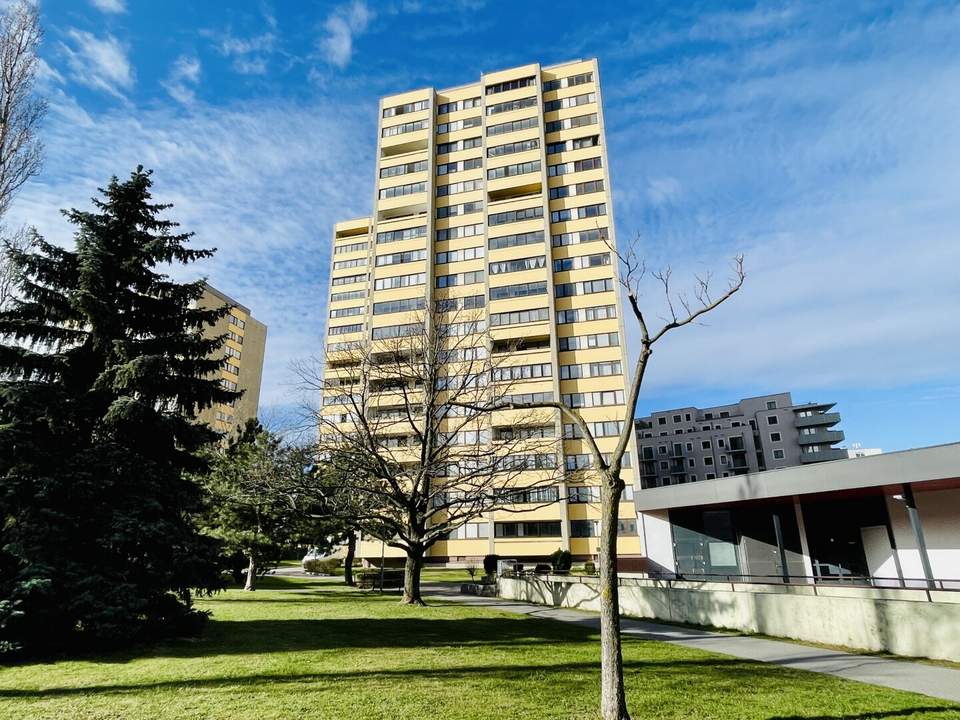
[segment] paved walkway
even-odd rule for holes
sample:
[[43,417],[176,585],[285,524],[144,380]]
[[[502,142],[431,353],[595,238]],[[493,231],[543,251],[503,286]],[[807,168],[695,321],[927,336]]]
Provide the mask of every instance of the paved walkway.
[[[923,663],[860,655],[787,642],[713,632],[625,618],[621,621],[623,635],[672,643],[744,659],[777,664],[787,667],[832,675],[852,680],[921,694],[960,703],[960,670]],[[595,613],[530,604],[517,601],[460,594],[452,584],[424,583],[424,593],[445,600],[581,625],[593,629],[599,628],[599,616]]]

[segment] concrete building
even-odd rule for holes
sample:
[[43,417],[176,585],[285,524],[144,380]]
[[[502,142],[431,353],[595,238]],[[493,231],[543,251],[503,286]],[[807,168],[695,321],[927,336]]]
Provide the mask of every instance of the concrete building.
[[218,379],[228,390],[243,390],[243,395],[231,404],[218,403],[202,412],[199,418],[218,432],[227,435],[243,425],[247,419],[257,417],[267,330],[266,326],[254,318],[249,309],[212,286],[207,284],[197,306],[204,308],[219,308],[225,304],[229,306],[229,312],[212,327],[206,329],[205,333],[210,337],[226,336],[226,340],[220,351],[223,355]]
[[883,449],[879,448],[865,448],[859,443],[853,443],[846,450],[849,458],[866,457],[881,454]]
[[689,578],[752,576],[764,582],[852,582],[876,585],[960,589],[960,443],[951,444],[781,469],[695,483],[657,487],[635,493],[646,557],[652,571]]
[[640,465],[641,487],[650,488],[755,473],[767,470],[846,458],[847,451],[833,446],[844,439],[844,432],[834,428],[840,421],[840,414],[830,411],[834,403],[814,403],[794,404],[790,392],[741,399],[738,403],[702,409],[689,407],[656,412],[635,422]]
[[[549,67],[534,64],[483,74],[476,83],[440,90],[425,88],[386,97],[380,101],[372,216],[338,223],[334,229],[326,350],[352,343],[372,343],[400,332],[425,308],[454,306],[479,310],[493,339],[490,353],[510,353],[512,365],[536,367],[536,372],[522,373],[522,392],[566,399],[583,407],[583,418],[597,425],[601,450],[614,449],[624,415],[626,358],[616,259],[607,243],[616,243],[597,60],[582,60]],[[599,487],[558,483],[558,502],[521,515],[496,513],[469,523],[430,550],[429,562],[469,563],[489,553],[526,560],[542,558],[563,547],[584,560],[596,554]],[[622,555],[637,558],[640,553],[632,495],[632,476],[622,507]],[[562,467],[575,467],[588,455],[583,441],[569,436],[557,412],[549,432],[562,441]],[[375,542],[360,542],[359,557],[399,559],[399,552]],[[509,412],[493,417],[494,429],[511,427]],[[324,403],[323,413],[331,418],[343,413],[344,406]],[[350,379],[349,370],[330,366],[326,377]]]

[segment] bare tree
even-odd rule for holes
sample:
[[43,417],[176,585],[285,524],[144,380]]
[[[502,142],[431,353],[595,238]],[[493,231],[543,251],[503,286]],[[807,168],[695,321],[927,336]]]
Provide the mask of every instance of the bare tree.
[[0,311],[4,310],[16,296],[16,291],[18,283],[18,278],[14,263],[10,261],[10,254],[25,253],[33,246],[35,234],[32,229],[22,228],[13,233],[9,237],[5,237],[4,227],[0,226]]
[[608,243],[623,267],[621,281],[640,332],[640,352],[635,364],[626,403],[623,426],[614,452],[605,456],[599,449],[590,423],[585,422],[578,409],[562,402],[508,403],[507,407],[528,409],[553,408],[559,411],[564,420],[572,424],[589,449],[593,459],[592,466],[599,478],[601,489],[601,513],[599,547],[600,579],[601,655],[601,717],[605,720],[630,720],[624,690],[619,607],[619,579],[616,565],[617,551],[618,509],[625,484],[622,478],[624,458],[635,431],[633,422],[641,389],[654,347],[672,331],[693,324],[734,295],[742,287],[745,277],[742,255],[733,260],[733,276],[721,294],[713,296],[710,289],[711,279],[709,275],[696,277],[692,298],[686,293],[676,293],[671,285],[672,274],[670,268],[650,273],[650,277],[659,285],[665,297],[667,312],[659,328],[651,329],[647,316],[640,306],[641,284],[648,274],[645,264],[638,256],[635,242],[624,256]]
[[36,5],[28,0],[17,0],[0,17],[0,218],[5,214],[14,195],[25,182],[39,172],[42,164],[43,146],[36,133],[47,111],[46,102],[34,94],[34,87],[39,63],[38,50],[43,34]]
[[520,513],[558,501],[559,441],[556,413],[543,409],[504,413],[518,378],[539,372],[521,367],[487,335],[480,315],[445,310],[425,313],[413,322],[383,330],[371,342],[341,346],[334,344],[324,360],[325,376],[317,360],[296,368],[308,391],[322,397],[322,405],[309,413],[310,421],[319,429],[318,464],[338,479],[326,500],[361,532],[406,552],[403,602],[421,604],[420,577],[426,551],[457,528],[496,509]]

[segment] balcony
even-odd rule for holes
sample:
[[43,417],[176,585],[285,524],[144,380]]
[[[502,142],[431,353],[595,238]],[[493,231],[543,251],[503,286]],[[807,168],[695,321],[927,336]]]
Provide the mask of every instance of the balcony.
[[802,464],[807,464],[845,459],[848,458],[847,450],[831,448],[832,449],[824,449],[819,452],[814,453],[802,452],[800,458]]
[[799,434],[798,441],[800,445],[821,444],[831,444],[843,441],[845,437],[843,430],[818,430],[812,434]]
[[825,413],[816,413],[810,416],[801,417],[799,415],[795,417],[795,427],[800,428],[819,426],[831,426],[840,422],[841,418],[839,413],[823,412]]

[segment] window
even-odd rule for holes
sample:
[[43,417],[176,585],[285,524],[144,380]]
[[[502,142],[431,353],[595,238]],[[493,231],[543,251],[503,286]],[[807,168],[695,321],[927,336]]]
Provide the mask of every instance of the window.
[[497,83],[486,86],[485,91],[486,96],[502,92],[536,85],[536,79],[533,75],[525,78]]
[[473,260],[483,258],[485,254],[485,250],[483,246],[475,246],[477,247],[466,248],[450,251],[436,253],[436,264],[445,264],[453,262]]
[[704,450],[710,450],[711,448],[711,442],[708,440],[705,440],[701,441],[701,449]]
[[529,139],[500,145],[488,147],[487,152],[487,157],[499,157],[505,155],[536,149],[540,147],[538,139]]
[[618,521],[617,536],[637,536],[637,524],[635,519],[620,519]]
[[220,381],[221,386],[230,391],[234,391],[235,392],[238,388],[238,383],[228,380],[224,378],[221,378]]
[[545,281],[519,284],[496,287],[489,288],[489,296],[491,300],[496,300],[545,294],[547,290]]
[[566,258],[554,260],[553,268],[554,272],[559,272],[605,266],[611,264],[611,257],[610,253],[600,253],[598,254]]
[[495,523],[495,537],[559,537],[561,533],[560,521],[529,521],[527,522],[511,522]]
[[436,288],[442,288],[480,283],[484,282],[484,270],[478,270],[458,274],[442,275],[436,277]]
[[498,249],[502,249],[530,244],[543,244],[545,237],[543,231],[525,233],[489,238],[488,245],[491,250]]
[[782,449],[774,449],[773,454],[774,459],[784,459],[785,457],[785,451]]
[[375,282],[375,290],[395,289],[425,284],[425,273],[416,273],[414,274],[397,276],[393,277],[377,279]]
[[564,380],[591,377],[598,377],[613,376],[622,374],[622,367],[620,361],[608,361],[606,362],[587,363],[576,365],[562,365],[560,368],[560,377]]
[[662,455],[666,455],[668,451],[666,446],[665,445],[662,445],[658,446],[658,453]]
[[486,106],[486,113],[488,116],[525,108],[537,106],[537,99],[535,96]]
[[382,128],[382,137],[389,137],[412,132],[424,129],[428,127],[429,121],[425,120],[410,122]]
[[708,412],[704,414],[704,419],[708,420],[712,420],[713,418],[713,413],[709,412]]
[[583,195],[591,193],[600,192],[604,191],[604,184],[603,179],[569,185],[554,187],[549,190],[549,199],[555,199]]
[[727,465],[728,463],[728,459],[726,455],[721,455],[720,457],[720,461],[721,465]]
[[388,178],[418,172],[425,172],[428,167],[428,160],[419,161],[392,166],[381,168],[380,173],[380,178]]
[[668,470],[669,468],[669,462],[665,461],[661,461],[660,464],[660,469],[663,470]]
[[657,417],[658,425],[666,425],[667,421],[665,417]]
[[349,334],[363,331],[363,324],[352,324],[350,325],[336,326],[328,328],[328,335],[334,335]]
[[570,537],[577,538],[597,537],[599,533],[599,525],[597,521],[593,520],[570,520]]
[[606,347],[619,346],[618,332],[611,333],[606,333],[568,337],[562,337],[558,339],[559,351],[570,351]]
[[696,466],[696,463],[695,458],[689,458],[688,461],[688,467],[692,468]]
[[492,275],[502,274],[544,268],[546,264],[546,259],[543,255],[539,256],[489,263],[489,273]]
[[571,129],[596,124],[598,123],[598,117],[597,113],[588,113],[590,114],[581,115],[570,118],[548,122],[545,126],[545,132],[549,133],[567,129]]
[[365,241],[356,243],[337,245],[334,248],[334,254],[343,254],[362,251],[368,249],[368,243]]
[[376,266],[386,266],[406,263],[418,261],[426,259],[426,250],[414,250],[410,251],[397,253],[386,255],[377,256],[375,262]]
[[617,317],[615,305],[603,305],[584,308],[557,311],[556,321],[558,325],[579,322],[587,322],[606,319],[612,319]]
[[[589,429],[593,437],[616,437],[620,435],[623,425],[622,421],[597,421],[587,423]],[[578,426],[571,423],[563,424],[563,437],[566,439],[579,439],[584,436]]]
[[446,206],[441,206],[437,208],[436,217],[439,219],[458,216],[480,212],[483,210],[483,200],[476,201]]
[[411,336],[423,332],[423,325],[419,323],[413,323],[402,325],[394,325],[372,329],[372,339],[377,340]]
[[222,369],[235,375],[239,375],[240,370],[239,366],[234,364],[228,359],[224,359],[221,364]]
[[543,217],[543,206],[536,206],[534,207],[496,213],[488,216],[488,225],[494,226],[526,220],[539,218]]
[[393,242],[418,238],[426,236],[426,225],[415,227],[378,233],[376,239],[377,244]]
[[716,475],[713,473],[707,473],[705,477],[706,480],[712,480],[716,478]]
[[778,417],[775,415],[769,415],[771,416],[767,416],[767,421],[768,425],[777,425],[778,423]]
[[600,501],[600,488],[595,486],[572,486],[568,488],[568,502],[573,504],[594,503]]
[[502,134],[538,127],[539,123],[539,118],[535,117],[532,117],[499,124],[488,125],[485,133],[489,136]]
[[555,100],[547,101],[544,104],[544,112],[549,112],[565,108],[576,107],[587,104],[596,102],[596,97],[595,93],[592,92],[583,94]]
[[679,423],[683,420],[682,419],[681,415],[674,415],[672,419],[674,423]]
[[770,438],[771,442],[781,442],[781,433],[779,432],[773,432],[771,433],[770,434]]
[[717,444],[718,448],[722,448],[721,449],[725,447],[725,439],[723,438],[718,438],[717,440]]
[[235,358],[239,360],[241,357],[241,351],[237,350],[229,345],[224,345],[223,348],[225,356]]
[[586,137],[557,142],[548,144],[546,148],[546,155],[554,154],[570,150],[576,150],[591,147],[595,147],[599,145],[599,135],[593,135]]
[[440,176],[468,170],[481,168],[483,160],[479,157],[442,164],[438,164],[437,169],[437,175]]
[[480,127],[482,123],[482,117],[476,116],[451,122],[438,124],[436,131],[438,135],[465,129],[476,127]]
[[363,281],[369,277],[365,274],[356,274],[358,275],[353,275],[337,277],[331,279],[331,285],[336,286],[355,283]]
[[448,114],[459,110],[470,109],[474,107],[479,107],[482,99],[478,97],[474,98],[440,104],[437,109],[438,114]]
[[688,452],[692,452],[693,450],[693,445],[691,442],[687,442],[686,445],[686,451]]
[[473,295],[456,298],[449,298],[437,300],[436,305],[437,310],[441,312],[447,312],[465,309],[477,309],[485,307],[485,295]]
[[570,233],[565,233],[552,236],[552,246],[557,247],[581,243],[597,241],[604,241],[608,240],[608,231],[605,227],[596,229]]
[[584,219],[606,215],[606,207],[604,203],[591,205],[554,211],[551,214],[551,222],[563,222],[578,219]]
[[543,91],[545,92],[569,87],[573,87],[582,84],[593,82],[593,76],[592,72],[588,72],[580,74],[548,81],[543,83]]
[[422,310],[425,306],[425,299],[422,297],[412,298],[392,301],[378,302],[373,304],[373,315]]
[[445,185],[441,185],[437,187],[437,197],[441,197],[476,190],[480,190],[484,187],[482,178]]
[[563,175],[569,173],[598,169],[602,167],[602,163],[601,158],[596,157],[548,166],[548,174],[550,177]]
[[537,392],[535,393],[524,393],[504,395],[501,399],[503,403],[512,403],[520,405],[553,401],[553,392]]
[[483,224],[475,224],[471,225],[467,225],[438,230],[436,232],[436,241],[442,241],[451,240],[465,237],[469,237],[482,234],[484,228]]
[[493,381],[525,380],[530,379],[548,378],[553,376],[551,363],[540,363],[536,364],[494,368],[492,372]]
[[550,438],[555,437],[555,429],[553,425],[547,425],[543,426],[520,426],[502,427],[494,428],[493,440],[498,441],[509,441],[521,439],[542,438]]
[[539,160],[538,160],[492,168],[487,170],[487,178],[490,180],[521,175],[540,171],[541,165]]
[[610,278],[572,283],[563,283],[555,285],[555,297],[559,298],[613,291],[614,289],[614,280]]
[[363,311],[363,306],[351,307],[331,310],[329,314],[330,318],[337,318],[361,315]]
[[499,313],[492,313],[489,317],[490,327],[548,321],[549,317],[549,312],[547,308],[539,308],[537,309]]
[[366,266],[367,262],[367,258],[363,257],[349,260],[336,261],[333,265],[333,270],[345,269]]
[[439,143],[436,147],[436,153],[439,155],[480,147],[482,143],[482,137],[474,137],[447,143]]
[[766,408],[767,410],[771,410],[776,409],[777,405],[776,400],[771,400],[773,401],[767,401],[766,404]]
[[583,408],[607,406],[622,405],[624,402],[624,391],[620,390],[614,390],[610,391],[599,391],[583,393],[562,394],[562,401],[571,408]]
[[713,459],[711,456],[707,456],[703,458],[704,465],[708,466],[712,466],[714,463],[713,464]]
[[416,101],[418,102],[409,103],[384,109],[382,115],[385,118],[408,113],[425,110],[429,108],[429,100]]
[[485,522],[469,522],[451,531],[448,535],[448,540],[477,539],[489,538],[489,523]]
[[[228,320],[229,324],[233,325],[241,329],[245,329],[245,322],[239,318],[232,314],[228,314]],[[351,265],[347,267],[352,267]],[[361,264],[365,264],[365,262]]]

